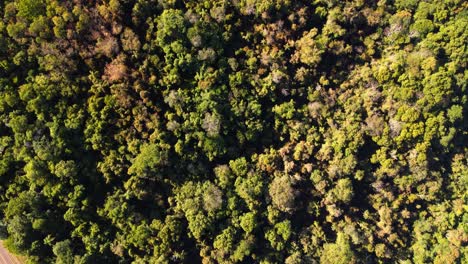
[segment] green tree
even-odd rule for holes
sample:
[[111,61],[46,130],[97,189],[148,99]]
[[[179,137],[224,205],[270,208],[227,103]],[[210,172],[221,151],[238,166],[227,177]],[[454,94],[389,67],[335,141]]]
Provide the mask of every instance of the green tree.
[[320,262],[325,264],[332,263],[337,263],[350,264],[356,262],[356,258],[352,249],[346,237],[343,233],[338,233],[337,238],[335,243],[328,243],[324,245],[322,253],[320,257]]
[[32,19],[37,17],[45,13],[45,2],[42,0],[19,0],[17,4],[18,14],[18,16],[28,19]]
[[291,181],[290,176],[286,175],[277,175],[270,184],[269,189],[269,193],[272,199],[273,204],[277,206],[281,211],[287,212],[291,212],[295,210],[295,205],[294,207],[295,199],[296,195],[297,197],[297,192],[292,185]]
[[74,262],[74,258],[71,245],[71,241],[69,240],[64,240],[66,241],[61,241],[56,243],[53,247],[53,252],[56,257],[56,263],[61,264],[73,263]]

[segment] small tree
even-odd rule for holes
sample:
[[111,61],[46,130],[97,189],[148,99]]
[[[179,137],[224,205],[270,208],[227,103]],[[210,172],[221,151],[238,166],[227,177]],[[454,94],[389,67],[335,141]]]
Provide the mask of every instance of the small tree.
[[324,245],[322,253],[320,259],[320,263],[325,264],[351,264],[356,263],[356,259],[350,245],[348,240],[343,233],[339,232],[335,243],[328,243]]
[[43,0],[19,0],[17,4],[18,14],[20,17],[28,19],[32,19],[41,15],[44,14],[45,10],[45,5]]
[[296,191],[292,186],[291,181],[288,175],[282,175],[274,178],[269,187],[269,193],[272,199],[273,204],[277,206],[281,211],[286,212],[291,212],[294,208],[294,200],[296,196]]

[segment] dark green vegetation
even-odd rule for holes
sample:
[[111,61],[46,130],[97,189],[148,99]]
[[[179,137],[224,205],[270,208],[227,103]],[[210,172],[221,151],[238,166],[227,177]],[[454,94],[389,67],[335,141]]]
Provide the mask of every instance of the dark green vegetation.
[[467,76],[468,4],[461,0],[383,0],[379,1],[297,0],[104,0],[8,0],[0,2],[0,232],[10,250],[28,256],[31,263],[330,263],[468,263],[468,219],[468,137]]

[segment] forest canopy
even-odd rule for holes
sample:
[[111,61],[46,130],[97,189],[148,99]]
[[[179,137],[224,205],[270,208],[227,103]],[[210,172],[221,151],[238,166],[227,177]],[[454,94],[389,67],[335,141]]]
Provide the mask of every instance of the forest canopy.
[[11,252],[26,256],[28,263],[206,263],[283,263],[290,264],[311,263],[338,264],[365,263],[468,263],[468,70],[468,2],[461,0],[312,0],[68,0],[0,0],[0,238]]

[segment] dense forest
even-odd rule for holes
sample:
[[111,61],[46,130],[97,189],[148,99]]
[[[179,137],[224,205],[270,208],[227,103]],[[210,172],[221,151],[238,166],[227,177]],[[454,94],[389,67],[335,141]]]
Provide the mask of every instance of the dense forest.
[[136,263],[284,263],[288,264],[313,263],[335,264],[368,263],[468,263],[468,98],[467,83],[468,3],[460,0],[15,0],[0,1],[0,235],[9,251],[26,256],[29,263]]

